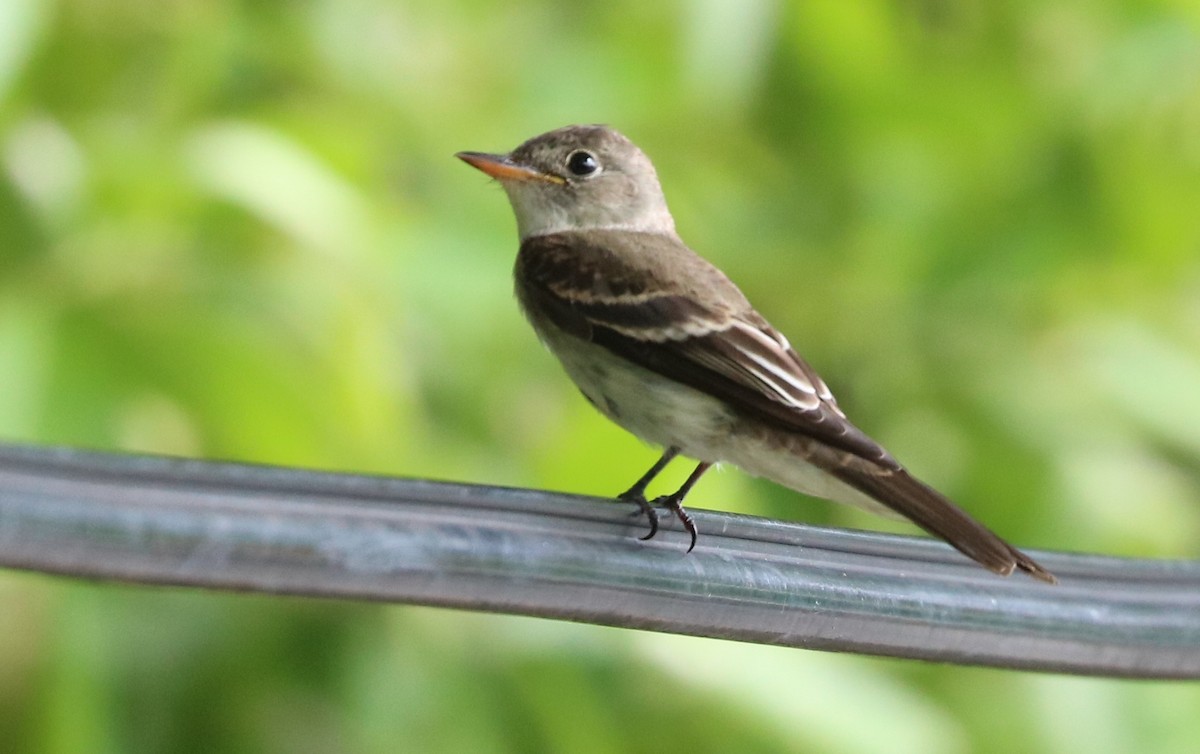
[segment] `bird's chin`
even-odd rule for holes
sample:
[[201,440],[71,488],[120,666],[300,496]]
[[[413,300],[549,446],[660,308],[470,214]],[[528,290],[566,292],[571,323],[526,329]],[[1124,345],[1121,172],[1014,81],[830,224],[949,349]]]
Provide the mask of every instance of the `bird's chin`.
[[522,241],[531,237],[577,229],[581,226],[562,208],[536,186],[525,184],[504,184],[517,220],[519,236]]

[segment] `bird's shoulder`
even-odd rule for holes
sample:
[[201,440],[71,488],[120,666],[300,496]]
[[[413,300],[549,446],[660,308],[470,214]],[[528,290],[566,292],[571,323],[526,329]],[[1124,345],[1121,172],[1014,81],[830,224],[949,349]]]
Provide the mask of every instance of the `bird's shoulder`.
[[519,275],[564,297],[586,303],[632,303],[667,297],[686,297],[698,305],[712,308],[730,316],[752,311],[752,307],[734,283],[715,266],[695,253],[673,234],[615,229],[595,229],[584,231],[570,231],[534,236],[523,241],[517,261]]

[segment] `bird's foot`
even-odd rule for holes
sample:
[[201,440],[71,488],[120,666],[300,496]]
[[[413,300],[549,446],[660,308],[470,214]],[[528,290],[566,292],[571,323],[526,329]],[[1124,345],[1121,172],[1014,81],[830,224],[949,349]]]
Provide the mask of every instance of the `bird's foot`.
[[657,497],[653,502],[646,505],[651,506],[662,506],[667,508],[677,517],[691,537],[691,542],[686,552],[690,553],[696,545],[698,537],[698,530],[692,518],[683,507],[681,503],[682,497],[679,493]]
[[635,488],[618,495],[618,500],[637,504],[639,508],[630,515],[636,517],[643,515],[647,517],[651,530],[644,536],[638,539],[649,540],[657,534],[659,525],[659,518],[658,513],[646,498],[643,491]]

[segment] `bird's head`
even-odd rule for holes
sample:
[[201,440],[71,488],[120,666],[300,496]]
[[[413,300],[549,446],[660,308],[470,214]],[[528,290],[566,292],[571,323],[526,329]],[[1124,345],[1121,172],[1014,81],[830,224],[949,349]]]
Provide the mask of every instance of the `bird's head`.
[[521,239],[555,232],[604,228],[648,232],[674,233],[674,225],[653,165],[640,149],[616,130],[600,125],[564,127],[532,138],[507,154],[460,152],[457,157],[498,180],[507,192],[515,214]]

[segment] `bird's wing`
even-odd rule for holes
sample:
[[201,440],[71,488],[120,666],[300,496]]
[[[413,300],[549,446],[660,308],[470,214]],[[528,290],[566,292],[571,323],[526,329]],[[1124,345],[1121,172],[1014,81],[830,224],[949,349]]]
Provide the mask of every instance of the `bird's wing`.
[[[526,239],[518,261],[518,285],[526,286],[523,294],[560,328],[591,341],[636,364],[718,398],[744,414],[802,434],[884,468],[899,468],[899,464],[879,445],[846,419],[829,389],[812,368],[798,356],[785,337],[754,311],[736,286],[715,268],[674,240],[655,235],[630,240],[630,234],[587,234],[564,233]],[[679,277],[700,285],[681,286],[664,257],[671,263],[689,265],[689,275]]]

